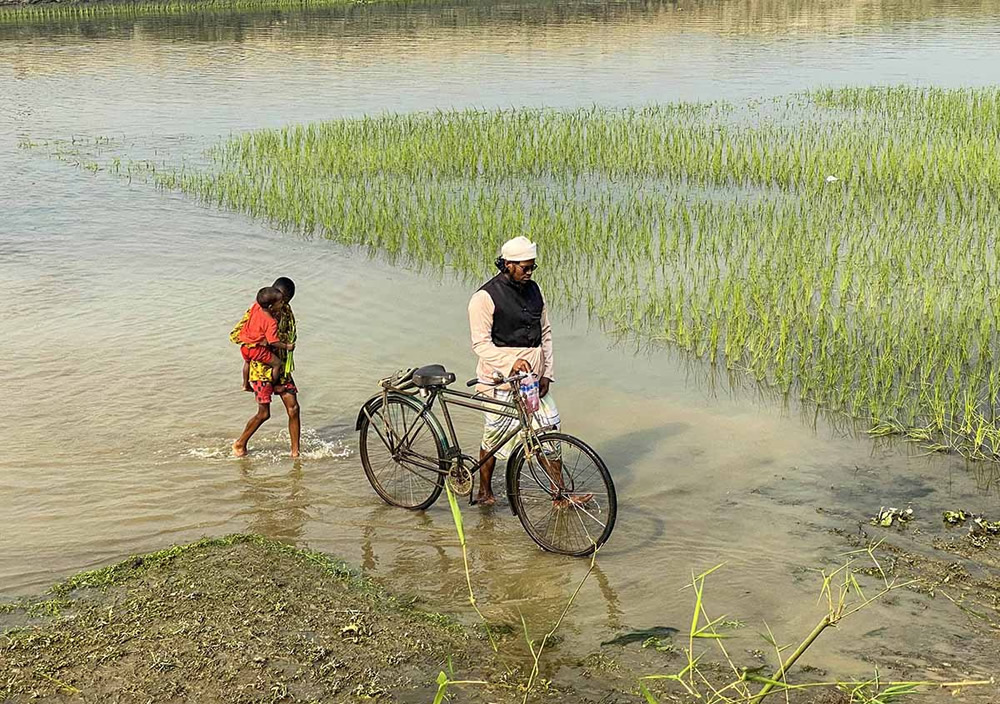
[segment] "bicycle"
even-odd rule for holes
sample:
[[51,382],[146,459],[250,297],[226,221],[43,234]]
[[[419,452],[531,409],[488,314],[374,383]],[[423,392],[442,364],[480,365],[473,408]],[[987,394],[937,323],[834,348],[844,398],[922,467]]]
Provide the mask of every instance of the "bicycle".
[[[447,480],[455,494],[471,496],[476,472],[509,441],[519,435],[520,441],[507,460],[505,476],[509,506],[533,541],[547,551],[574,556],[589,556],[609,539],[618,513],[615,488],[605,463],[593,449],[576,437],[556,431],[553,426],[535,428],[519,382],[529,375],[520,373],[488,382],[473,378],[466,384],[513,388],[509,401],[447,388],[456,377],[439,364],[401,371],[378,382],[382,390],[364,402],[356,421],[363,469],[375,492],[390,505],[413,510],[426,510],[438,499]],[[462,452],[448,408],[450,404],[506,417],[510,426],[502,438],[479,459]],[[438,401],[445,424],[432,411]]]

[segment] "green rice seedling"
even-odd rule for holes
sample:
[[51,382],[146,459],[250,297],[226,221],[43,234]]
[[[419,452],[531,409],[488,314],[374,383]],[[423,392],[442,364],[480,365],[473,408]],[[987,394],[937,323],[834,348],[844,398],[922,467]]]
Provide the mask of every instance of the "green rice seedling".
[[160,184],[299,232],[311,232],[396,260],[472,279],[482,276],[503,240],[524,233],[541,242],[544,261],[560,264],[542,270],[551,303],[596,317],[609,331],[676,346],[692,356],[719,363],[778,391],[860,420],[880,434],[893,433],[924,440],[974,457],[996,459],[1000,299],[993,293],[1000,281],[996,234],[1000,220],[1000,156],[993,147],[1000,129],[1000,90],[890,87],[823,90],[750,106],[686,103],[628,108],[473,110],[371,116],[245,133],[216,146],[208,169],[159,170],[150,177]]

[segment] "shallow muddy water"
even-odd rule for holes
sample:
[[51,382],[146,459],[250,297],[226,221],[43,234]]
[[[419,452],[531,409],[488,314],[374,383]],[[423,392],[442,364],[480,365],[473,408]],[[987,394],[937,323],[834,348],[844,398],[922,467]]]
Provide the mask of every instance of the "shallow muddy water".
[[[148,186],[74,168],[17,146],[19,141],[111,136],[142,154],[179,162],[236,131],[347,115],[466,106],[629,104],[690,99],[743,100],[829,85],[891,83],[980,85],[995,79],[1000,52],[995,3],[719,3],[693,4],[556,3],[377,7],[0,26],[0,280],[10,295],[3,318],[8,354],[5,409],[0,418],[0,597],[27,594],[73,572],[204,535],[251,531],[337,554],[398,589],[417,593],[440,611],[468,612],[460,551],[445,501],[420,515],[383,506],[365,481],[355,449],[354,418],[376,379],[399,367],[440,361],[465,379],[474,373],[465,315],[469,284],[392,265],[319,239],[301,238]],[[845,425],[754,391],[733,389],[704,365],[670,353],[616,343],[586,321],[556,314],[557,394],[566,429],[593,443],[609,463],[619,490],[619,524],[569,619],[556,657],[571,658],[630,628],[684,625],[690,617],[691,591],[680,591],[692,572],[727,563],[708,589],[713,609],[756,626],[762,618],[790,640],[816,622],[817,568],[832,565],[846,547],[829,529],[854,527],[884,505],[912,505],[931,532],[943,508],[997,509],[992,469],[873,443]],[[305,436],[304,459],[288,460],[279,403],[246,460],[228,458],[229,445],[255,407],[238,389],[239,355],[226,336],[258,288],[279,274],[296,280],[300,343],[296,354]],[[504,506],[491,513],[467,509],[473,579],[486,612],[544,627],[555,617],[587,565],[540,553]],[[918,670],[960,653],[965,618],[954,608],[904,595],[817,645],[809,658],[854,674],[869,669],[855,655],[893,641]],[[462,436],[476,443],[475,419],[469,418]]]

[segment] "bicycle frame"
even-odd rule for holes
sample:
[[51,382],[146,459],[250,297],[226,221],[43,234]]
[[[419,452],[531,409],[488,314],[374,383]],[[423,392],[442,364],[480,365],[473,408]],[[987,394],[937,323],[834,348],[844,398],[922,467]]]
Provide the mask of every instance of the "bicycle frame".
[[[510,402],[441,387],[417,390],[383,387],[383,399],[391,392],[412,396],[420,395],[424,399],[420,410],[395,443],[384,435],[365,406],[362,411],[387,447],[395,454],[405,455],[408,462],[442,475],[448,475],[450,468],[442,468],[440,458],[431,458],[412,451],[408,448],[414,437],[410,437],[424,415],[433,415],[433,404],[439,399],[449,443],[448,453],[444,459],[450,461],[461,459],[471,462],[470,473],[478,471],[512,439],[524,430],[523,448],[526,455],[530,457],[537,433],[554,428],[554,426],[546,426],[535,431],[519,391],[515,389]],[[449,408],[449,404],[507,417],[516,422],[504,436],[478,460],[462,452]],[[386,420],[383,427],[387,435],[394,435]]]
[[[505,445],[514,447],[506,462],[506,486],[510,511],[518,517],[531,538],[545,550],[577,556],[593,553],[607,538],[614,525],[617,508],[615,490],[606,466],[594,450],[573,435],[555,432],[558,426],[540,418],[534,396],[527,396],[521,382],[526,372],[496,379],[494,384],[479,381],[480,387],[502,388],[507,398],[496,398],[497,394],[471,393],[446,388],[456,379],[439,364],[416,369],[404,369],[378,382],[381,389],[361,406],[355,426],[360,433],[361,460],[368,479],[377,494],[389,504],[413,510],[427,509],[447,488],[450,501],[457,493],[474,504],[476,473],[490,467]],[[453,406],[488,414],[484,443],[490,445],[473,456],[463,453],[453,417]],[[581,460],[586,474],[577,474]],[[434,408],[440,399],[440,414]],[[480,497],[487,486],[479,486]],[[591,477],[600,485],[591,486]]]

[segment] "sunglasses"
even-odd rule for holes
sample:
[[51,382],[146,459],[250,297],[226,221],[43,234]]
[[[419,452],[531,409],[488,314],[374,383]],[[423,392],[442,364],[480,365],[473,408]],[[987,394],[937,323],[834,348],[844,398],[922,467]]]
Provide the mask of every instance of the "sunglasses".
[[527,265],[523,265],[518,262],[509,262],[518,267],[522,272],[526,273],[530,273],[539,268],[539,265],[536,263]]

